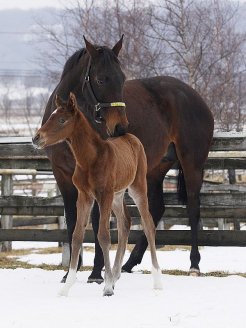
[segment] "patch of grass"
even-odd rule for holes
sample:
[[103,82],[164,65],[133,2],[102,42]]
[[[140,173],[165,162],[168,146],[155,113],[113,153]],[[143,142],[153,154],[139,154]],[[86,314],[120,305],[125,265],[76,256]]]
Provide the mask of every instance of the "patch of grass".
[[158,251],[173,251],[177,250],[186,251],[190,251],[191,247],[190,246],[186,246],[170,245],[167,245],[163,246],[158,246],[156,247]]
[[244,278],[246,278],[246,273],[231,273],[223,271],[216,271],[212,272],[209,272],[201,275],[203,276],[210,277],[210,276],[213,277],[224,277],[233,276],[235,275],[240,276]]
[[35,249],[35,253],[38,254],[53,254],[62,253],[62,247],[51,247],[49,248]]
[[[0,259],[0,269],[18,269],[16,268],[30,269],[37,268],[49,271],[60,270],[61,270],[65,271],[66,269],[61,265],[52,265],[43,263],[38,265],[30,264],[26,262],[23,262],[18,259],[18,257],[5,257],[1,256]],[[84,266],[79,270],[82,271],[91,271],[93,267],[89,266]]]
[[[241,277],[246,278],[246,273],[232,273],[221,271],[213,271],[215,272],[202,273],[201,272],[200,277],[227,277],[236,275]],[[162,270],[162,274],[180,276],[189,276],[189,272],[188,271],[176,270]],[[151,274],[151,271],[147,270],[141,270],[138,272],[145,274]]]
[[36,250],[33,248],[29,249],[21,249],[13,250],[6,252],[0,252],[0,261],[1,259],[2,258],[9,257],[12,256],[10,257],[14,256],[12,257],[23,256],[28,255],[34,252]]
[[[61,247],[51,247],[49,248],[37,249],[33,248],[29,249],[23,249],[13,250],[9,252],[4,252],[0,253],[0,269],[15,269],[19,268],[28,269],[37,268],[50,271],[59,270],[65,271],[68,270],[61,265],[52,265],[43,263],[39,265],[30,264],[26,262],[22,262],[19,258],[33,253],[38,254],[54,254],[63,252]],[[215,271],[213,272],[205,273],[201,273],[200,277],[226,277],[236,275],[241,277],[246,278],[246,273],[230,273],[223,271]],[[180,270],[162,270],[162,274],[180,276],[189,276],[189,272]],[[188,249],[185,247],[169,246],[165,246],[160,249],[165,251],[179,249]],[[92,266],[84,266],[78,271],[92,271]],[[86,246],[84,250],[94,252],[94,247]],[[139,270],[144,274],[149,274],[152,273],[148,270]]]

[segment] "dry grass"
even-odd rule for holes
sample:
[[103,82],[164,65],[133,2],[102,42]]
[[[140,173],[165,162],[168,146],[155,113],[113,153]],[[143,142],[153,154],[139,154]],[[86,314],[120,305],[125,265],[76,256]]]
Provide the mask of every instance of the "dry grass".
[[[0,253],[0,269],[15,269],[19,268],[28,269],[37,268],[51,271],[56,270],[60,270],[65,271],[61,265],[50,265],[43,263],[44,264],[35,265],[20,261],[19,258],[22,256],[26,256],[33,253],[38,254],[56,254],[62,252],[62,248],[58,247],[49,247],[51,248],[35,249],[36,248],[28,249],[23,249],[13,250],[9,252],[4,252]],[[234,273],[232,274],[227,272],[221,271],[216,271],[212,272],[206,273],[201,273],[201,277],[226,277],[236,275],[246,278],[246,273]],[[190,274],[186,271],[178,270],[162,270],[163,274],[179,276],[187,276]],[[180,249],[186,250],[188,247],[165,246],[159,249],[165,251]],[[83,266],[79,271],[92,271],[92,266]],[[88,251],[94,252],[94,248],[90,246],[86,246],[85,248],[87,252]],[[150,271],[146,270],[141,270],[138,272],[145,274],[150,274]],[[133,249],[131,245],[127,247],[129,250]],[[112,249],[115,249],[115,245],[113,245]]]

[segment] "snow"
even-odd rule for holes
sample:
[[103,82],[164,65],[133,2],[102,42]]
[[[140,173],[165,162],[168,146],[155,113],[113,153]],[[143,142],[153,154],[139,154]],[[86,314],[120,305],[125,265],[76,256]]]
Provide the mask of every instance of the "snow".
[[[201,260],[200,267],[202,273],[205,273],[217,271],[224,271],[228,273],[246,273],[246,252],[244,247],[200,247]],[[162,270],[178,270],[187,271],[189,263],[190,250],[181,248],[173,251],[161,251],[157,250],[158,261]],[[58,265],[61,264],[61,253],[53,254],[38,254],[34,251],[33,253],[26,256],[21,256],[20,260],[35,265],[44,264],[42,263]],[[30,242],[13,242],[13,249],[34,248],[38,249],[48,247],[57,247],[58,243]],[[146,270],[151,270],[151,259],[149,253],[146,253],[143,258],[142,262],[134,269],[135,271]],[[84,251],[83,261],[83,265],[88,266],[93,266],[94,252],[90,251]],[[110,254],[111,263],[114,260],[116,251],[112,250]],[[128,259],[130,252],[126,250],[124,260]],[[85,246],[92,246],[92,244],[85,244]]]
[[86,283],[88,272],[79,272],[77,276],[77,282],[72,288],[68,297],[62,297],[56,296],[60,288],[59,280],[62,272],[56,271],[44,271],[40,269],[25,270],[20,268],[15,270],[1,270],[0,286],[1,290],[1,327],[10,328],[57,327],[61,328],[65,327],[108,328],[112,327],[149,328],[178,327],[183,328],[206,327],[234,327],[241,328],[245,327],[244,298],[246,291],[245,279],[237,276],[233,276],[225,278],[201,278],[162,275],[162,282],[164,286],[164,291],[153,291],[151,275],[133,274],[123,274],[115,289],[115,295],[109,298],[102,296],[103,285],[90,284]]
[[[245,327],[245,308],[244,303],[246,292],[246,279],[236,275],[223,278],[162,275],[163,291],[152,290],[152,279],[151,275],[136,272],[132,274],[123,273],[115,288],[115,295],[111,297],[102,297],[103,285],[91,284],[86,284],[89,272],[78,272],[76,284],[71,288],[68,297],[57,296],[61,286],[59,282],[64,274],[63,270],[47,271],[39,269],[0,269],[0,287],[1,293],[0,305],[1,317],[1,327],[8,328],[51,328],[56,327],[63,328],[67,327],[106,328],[167,328],[171,327],[184,328],[215,328],[241,328]],[[230,247],[225,248],[203,247],[201,251],[202,260],[201,265],[202,272],[224,270],[230,272],[246,272],[246,253],[244,248]],[[61,254],[38,254],[37,251],[42,247],[56,247],[58,243],[47,243],[13,242],[13,248],[32,248],[32,255],[22,256],[21,260],[37,264],[42,263],[59,264],[61,260]],[[189,251],[180,249],[173,251],[158,251],[158,258],[162,269],[177,269],[186,270],[189,263]],[[149,252],[144,255],[143,263],[135,269],[151,269]],[[92,265],[94,253],[90,251],[84,251],[84,265]],[[115,256],[115,251],[111,251],[111,258]]]

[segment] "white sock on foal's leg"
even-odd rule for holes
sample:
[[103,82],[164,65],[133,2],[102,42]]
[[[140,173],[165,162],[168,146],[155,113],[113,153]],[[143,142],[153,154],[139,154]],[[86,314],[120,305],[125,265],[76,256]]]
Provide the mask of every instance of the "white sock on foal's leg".
[[162,276],[160,268],[156,269],[157,268],[152,267],[152,271],[153,283],[153,288],[156,289],[163,289],[161,280],[161,276]]
[[69,269],[69,271],[66,281],[64,285],[60,290],[58,293],[58,295],[63,296],[68,296],[68,293],[73,284],[75,283],[76,279],[76,270]]

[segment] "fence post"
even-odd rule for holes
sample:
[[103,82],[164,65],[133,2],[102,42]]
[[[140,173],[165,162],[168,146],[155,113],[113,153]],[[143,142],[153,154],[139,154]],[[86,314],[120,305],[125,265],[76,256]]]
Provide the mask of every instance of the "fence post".
[[[228,173],[229,183],[232,184],[236,184],[236,174],[235,169],[228,169]],[[238,230],[236,231],[240,230],[240,220],[236,219],[234,219],[233,226],[234,226],[234,230]]]
[[[12,174],[4,174],[3,176],[2,174],[1,187],[1,195],[4,196],[8,196],[12,195],[13,191],[13,185]],[[6,229],[11,229],[13,226],[13,220],[12,216],[8,215],[2,215],[1,218],[1,228]],[[10,251],[12,248],[12,243],[11,241],[8,241],[0,243],[0,250],[1,252]]]

